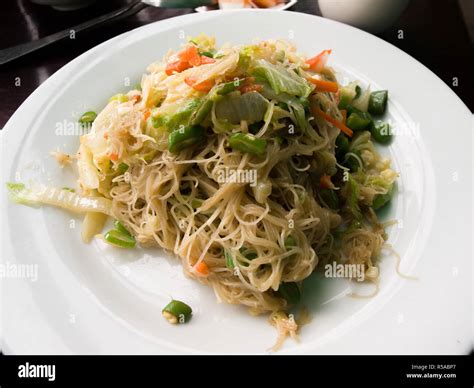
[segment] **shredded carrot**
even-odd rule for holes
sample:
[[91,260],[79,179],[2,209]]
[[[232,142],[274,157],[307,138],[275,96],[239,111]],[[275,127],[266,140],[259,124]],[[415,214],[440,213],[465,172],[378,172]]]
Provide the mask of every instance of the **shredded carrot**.
[[107,140],[109,136],[108,137],[108,132],[104,132],[103,136],[105,140],[106,139]]
[[167,64],[165,72],[169,76],[175,73],[179,73],[191,67],[189,63],[178,60],[177,61],[171,62]]
[[328,174],[323,174],[320,179],[320,187],[324,189],[331,188],[333,188],[334,187],[332,182],[331,180],[331,176],[327,175]]
[[325,120],[338,128],[343,132],[350,137],[352,137],[353,133],[354,132],[343,123],[335,119],[327,113],[323,112],[320,108],[316,107],[311,107],[312,111],[314,115],[317,115],[321,117]]
[[144,119],[145,121],[150,117],[151,113],[150,109],[147,109],[144,113]]
[[131,99],[131,100],[134,104],[140,101],[141,100],[141,96],[137,94],[137,95],[132,96]]
[[338,83],[336,82],[329,81],[313,78],[315,77],[310,77],[308,80],[312,83],[316,85],[317,90],[320,91],[335,93],[339,91]]
[[201,262],[194,266],[194,270],[200,274],[203,275],[207,276],[209,273],[209,268],[205,262],[201,261]]
[[214,80],[211,79],[203,81],[199,83],[196,83],[197,81],[196,77],[189,77],[185,78],[185,83],[190,86],[194,89],[201,92],[209,92],[209,91],[214,85]]
[[112,152],[111,154],[110,152],[109,158],[110,156],[110,160],[114,161],[114,162],[118,160],[119,158],[119,157],[118,153],[114,152]]
[[341,110],[341,113],[343,117],[342,123],[345,124],[346,124],[347,118],[347,110]]
[[331,49],[327,50],[324,50],[316,56],[309,59],[306,62],[309,66],[310,69],[314,71],[319,72],[324,68],[327,62],[328,58],[332,51]]

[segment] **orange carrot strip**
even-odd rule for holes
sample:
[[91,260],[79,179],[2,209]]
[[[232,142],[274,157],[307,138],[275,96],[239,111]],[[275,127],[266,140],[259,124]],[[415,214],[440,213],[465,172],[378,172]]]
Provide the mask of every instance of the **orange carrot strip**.
[[150,109],[147,109],[144,113],[144,119],[145,121],[150,117],[151,113]]
[[322,70],[325,66],[327,62],[328,58],[332,51],[331,49],[327,50],[324,50],[316,56],[309,59],[306,62],[309,66],[311,70],[318,72]]
[[350,137],[352,137],[353,133],[354,132],[343,123],[335,119],[331,116],[328,114],[324,112],[319,108],[317,107],[313,107],[312,110],[313,114],[321,117],[325,120],[338,128],[343,132]]
[[209,268],[206,264],[205,262],[201,261],[200,263],[194,266],[194,270],[200,274],[203,275],[207,276],[209,273]]
[[338,92],[339,88],[337,82],[328,81],[314,78],[315,77],[310,77],[308,80],[312,83],[316,85],[317,91],[321,91],[334,93]]
[[341,113],[343,117],[342,123],[345,124],[346,124],[347,118],[347,110],[343,109],[345,110],[341,110]]
[[193,66],[199,66],[201,63],[201,58],[198,51],[197,47],[195,45],[191,45],[189,46],[178,53],[178,56],[181,61],[189,63],[189,65]]
[[185,79],[185,83],[190,86],[194,89],[201,92],[209,92],[209,91],[214,85],[214,80],[206,80],[199,83],[196,83],[197,81],[196,77],[188,77],[186,78]]
[[110,160],[114,161],[114,162],[118,160],[119,158],[119,157],[118,153],[114,152],[112,152],[111,154],[110,152],[109,158],[110,156]]
[[165,72],[169,76],[175,73],[179,73],[191,67],[189,63],[178,60],[178,61],[171,62],[167,64]]

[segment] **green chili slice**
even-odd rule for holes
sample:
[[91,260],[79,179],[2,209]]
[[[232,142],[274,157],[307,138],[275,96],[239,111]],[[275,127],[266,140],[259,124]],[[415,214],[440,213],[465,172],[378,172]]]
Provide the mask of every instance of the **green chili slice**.
[[178,300],[172,300],[169,304],[164,307],[162,311],[162,315],[172,324],[181,324],[186,322],[190,320],[192,314],[192,310],[190,306]]

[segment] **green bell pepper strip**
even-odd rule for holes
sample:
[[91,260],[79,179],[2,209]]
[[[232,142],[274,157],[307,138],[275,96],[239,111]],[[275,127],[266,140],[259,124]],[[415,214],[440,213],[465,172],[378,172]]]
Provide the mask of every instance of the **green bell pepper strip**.
[[248,153],[256,155],[261,155],[265,152],[267,143],[265,139],[260,138],[256,138],[255,136],[251,134],[235,133],[229,137],[229,144],[231,148],[237,150]]
[[168,141],[168,148],[171,153],[177,153],[197,143],[203,139],[204,135],[204,128],[198,125],[191,126],[184,126],[180,128],[175,130],[169,134]]

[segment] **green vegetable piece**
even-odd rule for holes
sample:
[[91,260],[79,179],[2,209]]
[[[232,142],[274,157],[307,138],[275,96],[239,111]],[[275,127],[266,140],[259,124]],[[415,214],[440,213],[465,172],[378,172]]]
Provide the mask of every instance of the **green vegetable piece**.
[[87,111],[89,112],[85,112],[79,119],[78,122],[83,126],[89,126],[93,123],[97,116],[97,114],[93,111]]
[[294,305],[298,303],[299,302],[301,298],[301,294],[299,288],[297,284],[293,282],[289,282],[291,283],[281,283],[279,287],[278,292],[290,305]]
[[243,51],[239,52],[239,58],[237,66],[237,73],[239,74],[246,73],[249,67],[251,60],[251,58],[249,54]]
[[201,103],[201,99],[191,99],[184,104],[179,106],[178,108],[170,107],[173,111],[169,113],[165,112],[160,112],[158,116],[152,115],[152,122],[154,127],[166,127],[169,131],[173,131],[179,129],[181,125],[187,125],[190,120],[191,115],[199,108]]
[[211,51],[203,51],[205,52],[200,52],[201,57],[202,56],[205,56],[210,58],[214,58],[214,55],[215,53]]
[[361,166],[358,160],[353,154],[357,155],[361,160],[361,156],[359,151],[351,151],[351,153],[347,153],[345,156],[344,162],[343,164],[350,169],[351,172],[356,172]]
[[128,170],[129,166],[125,163],[121,162],[118,166],[117,171],[119,174],[123,174],[124,173]]
[[342,159],[348,151],[349,149],[349,143],[350,145],[349,139],[345,135],[341,133],[336,139],[336,155],[338,159]]
[[239,124],[243,119],[249,124],[263,120],[268,106],[268,102],[262,95],[257,92],[250,92],[242,95],[238,94],[230,94],[223,97],[223,98],[216,102],[215,111],[217,119],[233,124]]
[[124,94],[120,93],[115,95],[111,97],[110,96],[109,102],[115,101],[115,100],[119,102],[119,103],[123,103],[128,101],[129,100],[127,96]]
[[190,125],[198,125],[202,123],[210,112],[212,108],[213,102],[210,98],[205,98],[197,109],[197,110],[192,113],[190,120]]
[[169,304],[164,307],[162,311],[162,315],[172,324],[182,324],[188,322],[191,318],[192,314],[192,310],[190,306],[178,300],[172,300]]
[[248,128],[249,132],[254,135],[259,132],[259,130],[263,127],[264,123],[264,121],[259,121],[261,122],[254,123],[249,125]]
[[232,255],[231,254],[229,251],[225,250],[224,253],[227,268],[232,269],[236,268],[235,267],[235,266]]
[[280,64],[273,64],[263,59],[257,60],[257,65],[255,69],[255,76],[263,78],[267,80],[274,92],[278,94],[283,93],[287,93],[290,95],[307,97],[310,93],[312,89],[306,80],[293,71],[288,69]]
[[368,111],[372,114],[376,115],[380,115],[384,114],[386,109],[388,98],[388,91],[386,90],[381,90],[379,91],[371,92],[369,100]]
[[62,187],[61,190],[69,191],[70,192],[74,193],[77,191],[73,188],[67,187]]
[[225,95],[230,93],[236,90],[241,85],[244,80],[245,79],[236,79],[233,81],[227,82],[219,85],[218,89],[217,90],[217,94],[221,95]]
[[296,246],[296,239],[291,235],[290,235],[285,239],[284,244],[287,249],[291,249],[291,248]]
[[118,230],[115,229],[108,231],[104,236],[105,241],[112,245],[123,248],[134,248],[136,244],[135,238],[132,236],[127,231],[127,234],[123,233]]
[[265,152],[267,143],[265,139],[260,138],[256,138],[255,136],[251,134],[235,133],[229,137],[229,144],[231,148],[237,150],[248,153],[256,155],[261,155]]
[[355,99],[359,98],[362,92],[362,90],[360,86],[358,84],[355,88],[355,95],[354,99]]
[[122,233],[131,237],[131,236],[130,232],[126,229],[120,221],[116,220],[115,219],[114,224],[115,229],[121,233]]
[[375,211],[376,210],[380,209],[386,205],[390,202],[393,196],[394,192],[394,185],[392,184],[388,190],[386,194],[376,194],[373,200],[372,207]]
[[348,187],[348,195],[346,203],[353,216],[355,220],[360,221],[362,218],[362,214],[358,202],[360,194],[360,189],[359,185],[353,177],[349,174],[349,179],[347,183]]
[[339,109],[347,109],[347,108],[352,102],[356,97],[356,90],[357,86],[356,85],[355,87],[353,83],[349,85],[341,88],[340,91],[340,97],[339,106],[338,104]]
[[363,130],[369,126],[371,124],[372,120],[370,114],[363,112],[354,112],[349,115],[347,119],[346,124],[347,126],[355,131],[358,131]]
[[198,125],[192,126],[184,126],[170,133],[168,139],[168,148],[171,153],[177,153],[201,141],[204,137],[204,128]]
[[389,124],[381,121],[378,121],[372,125],[371,126],[371,132],[372,136],[378,143],[386,145],[387,144],[391,142],[392,136],[391,130]]
[[335,191],[331,189],[327,188],[323,189],[321,189],[320,194],[320,195],[322,199],[326,204],[328,206],[332,209],[339,209],[339,199]]

